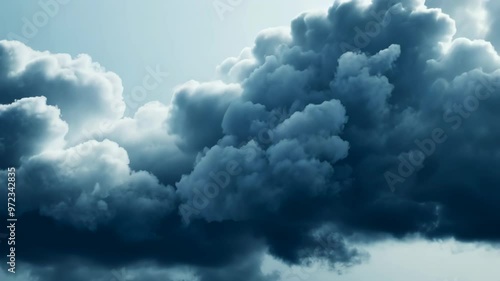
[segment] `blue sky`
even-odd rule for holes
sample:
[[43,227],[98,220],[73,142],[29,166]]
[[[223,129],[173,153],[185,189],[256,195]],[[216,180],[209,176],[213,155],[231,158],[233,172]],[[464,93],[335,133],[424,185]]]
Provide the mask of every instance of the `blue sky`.
[[[33,38],[29,40],[29,45],[37,50],[47,50],[75,55],[86,53],[109,70],[115,72],[122,78],[126,96],[136,86],[142,84],[142,79],[147,73],[146,68],[159,66],[171,76],[158,88],[151,92],[152,99],[159,99],[165,102],[169,101],[174,86],[192,79],[197,80],[209,80],[215,78],[215,67],[229,56],[237,56],[244,47],[252,46],[255,37],[261,30],[271,27],[288,25],[291,19],[307,10],[326,9],[332,4],[329,0],[299,1],[241,1],[230,10],[221,12],[222,19],[214,6],[215,1],[166,1],[156,0],[141,2],[129,0],[110,0],[97,4],[93,1],[72,1],[60,6],[60,10],[47,23],[41,27]],[[42,6],[35,1],[24,0],[4,2],[0,15],[2,22],[0,29],[0,37],[7,38],[10,32],[22,35],[23,17],[32,20],[36,13],[43,10]]]

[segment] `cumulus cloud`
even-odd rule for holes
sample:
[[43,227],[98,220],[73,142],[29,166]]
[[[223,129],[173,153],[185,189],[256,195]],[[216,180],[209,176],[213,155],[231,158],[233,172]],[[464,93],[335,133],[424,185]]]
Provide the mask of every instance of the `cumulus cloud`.
[[122,96],[123,89],[120,78],[115,74],[106,70],[87,55],[80,55],[74,58],[67,54],[52,54],[48,52],[35,51],[20,42],[8,41],[0,41],[0,92],[1,90],[0,100],[2,104],[10,103],[17,99],[28,97],[41,96],[47,97],[47,105],[57,106],[60,110],[64,120],[70,125],[69,132],[69,140],[80,139],[83,132],[93,130],[99,122],[107,120],[116,120],[122,117],[125,110],[125,106]]
[[[295,200],[300,196],[317,197],[332,191],[336,183],[329,183],[330,178],[334,176],[333,164],[347,155],[349,145],[338,136],[346,120],[345,110],[338,101],[327,101],[318,105],[311,104],[305,107],[303,111],[296,112],[274,128],[262,131],[267,135],[267,139],[261,134],[254,135],[257,141],[252,140],[239,148],[238,142],[230,141],[213,147],[202,156],[192,172],[181,179],[177,185],[179,196],[188,203],[181,207],[181,213],[188,218],[193,214],[199,214],[209,220],[246,219],[278,211],[282,202]],[[266,143],[261,147],[259,140]]]
[[0,164],[0,168],[5,169],[9,166],[18,166],[22,158],[28,157],[42,152],[47,149],[52,149],[61,147],[65,144],[64,137],[68,130],[68,125],[60,119],[60,110],[52,106],[47,106],[45,97],[22,98],[10,104],[0,105],[0,130],[5,133],[0,140],[0,156],[3,160]]
[[130,170],[127,153],[115,143],[108,141],[100,142],[90,141],[64,151],[57,151],[44,153],[34,156],[23,162],[17,172],[21,179],[19,184],[26,187],[19,191],[19,197],[24,203],[20,210],[26,212],[39,209],[42,214],[63,222],[69,223],[77,227],[85,227],[92,230],[100,225],[117,223],[124,233],[134,235],[154,226],[156,222],[174,208],[175,201],[172,187],[162,186],[154,176],[144,171],[135,172]]
[[[351,248],[354,237],[403,237],[416,234],[431,239],[444,237],[489,242],[500,240],[500,230],[490,223],[500,220],[498,180],[497,116],[500,103],[500,58],[489,38],[493,35],[471,25],[469,30],[439,9],[427,8],[433,3],[414,0],[375,0],[368,4],[359,1],[335,2],[326,13],[304,13],[292,21],[290,28],[267,29],[258,35],[254,47],[244,49],[238,57],[226,59],[217,69],[221,81],[203,82],[192,81],[175,88],[171,104],[147,103],[131,117],[123,117],[120,78],[92,62],[88,56],[76,57],[34,51],[18,42],[0,42],[0,124],[23,138],[20,142],[6,134],[1,136],[2,167],[15,165],[24,190],[18,195],[23,198],[24,234],[44,224],[37,237],[25,237],[23,257],[32,265],[58,263],[74,255],[106,269],[148,261],[161,267],[190,266],[201,280],[276,280],[277,276],[260,272],[261,254],[266,252],[289,264],[304,264],[324,259],[332,268],[355,265],[364,260],[362,251]],[[316,245],[326,229],[337,234],[329,247]],[[78,246],[58,237],[75,237],[81,242]],[[84,138],[90,129],[92,139]]]
[[[159,102],[151,102],[139,108],[133,117],[126,117],[115,122],[108,124],[94,134],[97,139],[109,139],[118,143],[127,151],[130,161],[130,167],[135,170],[141,170],[150,172],[154,175],[163,183],[172,185],[179,180],[181,175],[190,171],[195,160],[197,152],[185,151],[179,136],[169,133],[168,125],[170,113],[170,108]],[[202,126],[206,129],[210,126]],[[204,137],[201,133],[199,137]]]
[[168,121],[169,131],[180,138],[179,145],[184,149],[188,151],[199,151],[204,148],[213,146],[222,135],[222,131],[221,124],[224,114],[231,102],[236,100],[242,89],[236,84],[225,84],[220,82],[200,83],[192,81],[181,86],[175,91],[171,106],[171,115]]

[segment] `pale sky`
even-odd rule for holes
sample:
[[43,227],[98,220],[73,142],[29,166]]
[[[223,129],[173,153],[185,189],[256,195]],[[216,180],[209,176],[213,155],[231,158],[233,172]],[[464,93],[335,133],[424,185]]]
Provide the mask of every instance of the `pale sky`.
[[[326,10],[331,4],[331,0],[303,0],[295,1],[279,0],[273,1],[259,0],[249,1],[243,0],[231,10],[223,13],[221,18],[214,5],[215,1],[209,0],[164,1],[160,0],[143,1],[123,0],[102,1],[97,5],[91,1],[77,1],[69,0],[43,27],[39,28],[36,36],[29,40],[29,46],[37,50],[46,50],[77,55],[83,53],[88,54],[108,70],[115,72],[122,78],[125,89],[124,95],[130,94],[133,87],[141,84],[147,68],[159,66],[171,75],[161,86],[150,93],[152,100],[159,99],[165,102],[169,101],[173,87],[192,79],[204,81],[215,78],[215,67],[228,57],[238,56],[243,48],[252,46],[256,35],[263,29],[278,26],[288,26],[291,20],[304,11],[319,9]],[[35,1],[23,0],[6,2],[0,12],[0,38],[6,38],[10,31],[21,35],[24,24],[23,18],[32,19],[35,14],[42,9]]]

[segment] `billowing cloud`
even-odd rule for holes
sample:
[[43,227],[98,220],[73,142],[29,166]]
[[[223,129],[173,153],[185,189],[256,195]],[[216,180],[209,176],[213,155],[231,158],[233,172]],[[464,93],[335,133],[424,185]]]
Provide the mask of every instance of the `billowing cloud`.
[[[33,51],[20,43],[3,41],[0,45],[0,119],[9,129],[25,119],[28,125],[14,128],[17,135],[27,135],[16,149],[2,152],[17,168],[24,204],[24,234],[46,224],[36,238],[24,236],[25,261],[36,266],[55,264],[74,256],[107,269],[143,262],[154,262],[160,267],[187,266],[202,280],[275,280],[279,277],[260,272],[261,254],[266,252],[289,264],[305,264],[317,260],[327,261],[332,268],[355,265],[365,260],[362,251],[351,247],[354,241],[417,235],[430,239],[452,237],[460,240],[490,242],[500,241],[500,229],[491,222],[500,221],[498,178],[497,118],[500,101],[500,57],[485,33],[472,25],[468,31],[441,10],[426,7],[423,0],[374,0],[369,5],[360,1],[336,2],[326,13],[304,13],[292,21],[290,28],[268,29],[259,34],[253,47],[244,49],[239,56],[225,60],[217,69],[221,80],[203,83],[192,81],[175,88],[171,104],[147,103],[131,117],[123,117],[120,78],[92,62],[86,55],[76,58]],[[317,246],[326,233],[336,233],[333,243]],[[5,134],[0,137],[3,145],[13,145],[15,139]],[[67,237],[74,237],[81,243],[75,246]],[[477,34],[461,39],[459,34]],[[84,132],[92,129],[91,140]]]
[[47,98],[47,104],[59,107],[64,120],[70,125],[68,138],[71,140],[80,139],[85,132],[93,130],[99,122],[116,120],[122,117],[125,110],[125,104],[122,97],[123,88],[119,77],[114,73],[105,71],[103,67],[94,61],[87,55],[80,55],[74,58],[67,54],[52,54],[48,52],[41,52],[35,51],[19,42],[9,41],[0,41],[0,100],[2,104],[10,103],[17,99],[28,97],[43,96]]
[[230,85],[219,82],[202,83],[191,81],[177,88],[174,94],[171,106],[171,114],[168,123],[169,131],[180,138],[179,142],[179,146],[188,151],[199,151],[206,147],[212,147],[222,136],[222,131],[221,124],[224,114],[232,101],[236,100],[241,90],[238,84]]
[[94,230],[99,226],[117,223],[119,228],[123,228],[124,234],[139,235],[146,231],[172,210],[174,206],[173,188],[161,185],[155,177],[144,171],[135,172],[130,170],[127,152],[115,143],[108,141],[101,142],[90,141],[63,151],[55,151],[44,153],[34,156],[23,162],[17,172],[20,177],[19,185],[24,186],[19,192],[19,197],[24,203],[20,210],[26,212],[39,209],[41,214],[80,228],[87,228]]
[[[197,152],[185,151],[179,136],[168,133],[168,122],[170,114],[169,107],[158,102],[151,102],[139,108],[133,117],[127,117],[115,122],[106,124],[99,130],[95,131],[94,136],[99,140],[110,139],[118,143],[127,151],[130,161],[130,167],[135,170],[142,170],[150,172],[160,179],[163,184],[173,184],[179,179],[181,175],[190,171],[195,160]],[[210,126],[203,126],[206,128]]]
[[62,147],[65,143],[64,138],[68,130],[68,125],[60,119],[60,110],[52,106],[47,106],[45,97],[34,97],[17,100],[11,104],[0,105],[0,130],[5,133],[0,140],[0,154],[2,161],[0,164],[0,168],[5,169],[9,166],[18,166],[22,158],[32,156],[44,151],[44,150]]
[[499,51],[500,47],[500,38],[496,31],[500,25],[500,21],[497,16],[500,9],[500,5],[498,1],[490,0],[471,0],[453,1],[453,2],[441,0],[427,0],[425,4],[430,7],[435,8],[439,8],[452,17],[457,25],[457,30],[456,37],[466,37],[470,39],[485,39],[491,42]]

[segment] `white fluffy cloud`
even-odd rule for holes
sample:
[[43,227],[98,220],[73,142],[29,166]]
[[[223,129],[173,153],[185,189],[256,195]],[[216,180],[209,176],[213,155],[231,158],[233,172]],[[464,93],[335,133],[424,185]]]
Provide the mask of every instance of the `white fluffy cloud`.
[[56,107],[47,105],[45,97],[22,98],[10,104],[0,105],[0,130],[4,133],[0,139],[0,157],[4,160],[0,164],[0,168],[19,165],[21,159],[27,157],[38,154],[48,149],[54,149],[63,147],[65,143],[64,138],[68,130],[68,125],[60,119],[60,110]]
[[26,97],[43,96],[47,98],[47,104],[57,106],[61,111],[62,119],[70,125],[68,138],[72,141],[80,139],[85,132],[94,130],[100,122],[116,120],[122,117],[125,110],[125,106],[122,96],[123,89],[120,78],[115,74],[106,70],[87,55],[80,55],[74,58],[67,54],[57,54],[35,51],[20,42],[8,41],[0,41],[0,102],[4,104]]

